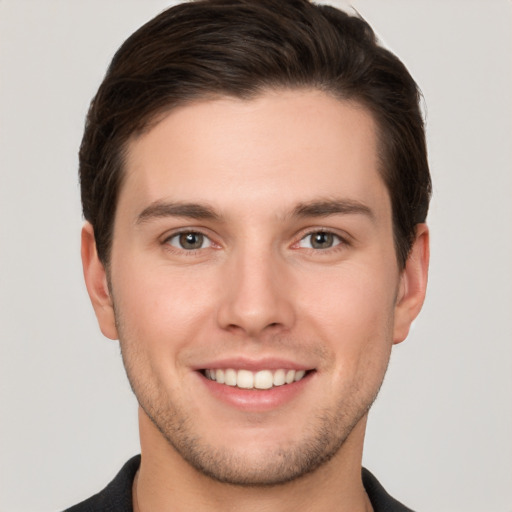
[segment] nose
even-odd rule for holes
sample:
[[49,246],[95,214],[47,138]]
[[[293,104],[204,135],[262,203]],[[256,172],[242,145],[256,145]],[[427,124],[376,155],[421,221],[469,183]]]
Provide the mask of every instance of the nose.
[[293,302],[294,288],[293,283],[285,262],[270,251],[266,252],[254,252],[247,250],[235,253],[226,264],[226,270],[224,274],[223,292],[218,313],[218,325],[223,329],[250,337],[255,338],[267,332],[277,332],[289,330],[295,321],[295,314]]

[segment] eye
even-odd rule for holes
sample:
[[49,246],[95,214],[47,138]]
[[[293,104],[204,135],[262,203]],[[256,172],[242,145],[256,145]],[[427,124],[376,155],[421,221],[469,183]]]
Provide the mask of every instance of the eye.
[[341,238],[334,234],[329,232],[320,231],[310,233],[304,237],[300,240],[298,246],[304,248],[316,249],[321,250],[329,249],[333,247],[342,243]]
[[211,242],[210,239],[201,233],[197,232],[182,232],[177,234],[176,234],[167,239],[166,243],[174,247],[188,251],[201,249],[206,248],[211,246]]

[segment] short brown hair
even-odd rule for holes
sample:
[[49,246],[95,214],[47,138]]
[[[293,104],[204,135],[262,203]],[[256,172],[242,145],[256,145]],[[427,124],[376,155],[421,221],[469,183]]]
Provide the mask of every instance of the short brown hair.
[[200,0],[175,6],[163,12],[131,35],[116,53],[89,110],[79,155],[81,194],[84,218],[93,224],[99,258],[107,266],[109,262],[117,200],[123,179],[123,162],[127,141],[144,131],[155,118],[176,106],[198,99],[225,95],[248,99],[269,88],[316,88],[340,98],[357,101],[371,112],[378,126],[380,171],[391,198],[396,253],[399,265],[403,268],[415,236],[416,224],[425,221],[431,192],[423,120],[419,104],[421,96],[415,81],[397,57],[379,45],[372,29],[364,20],[329,6],[312,4],[306,0]]

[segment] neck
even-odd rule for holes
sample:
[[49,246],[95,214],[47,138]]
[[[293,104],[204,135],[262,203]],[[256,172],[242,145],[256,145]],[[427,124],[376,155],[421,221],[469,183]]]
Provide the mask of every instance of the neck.
[[271,486],[240,486],[222,483],[205,476],[187,463],[167,442],[142,411],[139,416],[142,454],[141,465],[133,484],[134,512],[160,512],[171,510],[178,512],[221,512],[240,510],[251,512],[270,510],[274,512],[295,512],[298,508],[314,512],[326,511],[347,512],[370,512],[372,508],[363,486],[361,476],[361,460],[366,418],[362,419],[333,458],[315,471],[286,484]]

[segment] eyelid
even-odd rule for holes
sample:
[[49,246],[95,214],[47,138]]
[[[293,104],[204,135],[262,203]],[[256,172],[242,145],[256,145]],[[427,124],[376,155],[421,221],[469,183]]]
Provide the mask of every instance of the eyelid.
[[[185,227],[177,228],[169,231],[160,238],[160,243],[174,249],[189,253],[210,248],[221,248],[223,245],[216,241],[210,230],[193,226],[187,226]],[[317,233],[325,233],[330,234],[337,238],[338,242],[331,247],[324,249],[320,249],[308,248],[316,252],[328,252],[336,249],[340,246],[351,246],[353,243],[352,237],[347,233],[331,227],[319,226],[314,226],[301,230],[290,247],[292,248],[298,248],[299,243],[307,237]],[[200,234],[206,238],[209,242],[209,246],[198,249],[193,249],[187,250],[172,245],[168,242],[173,238],[185,233],[195,233]]]
[[173,237],[177,236],[181,234],[194,233],[200,234],[206,237],[211,240],[212,237],[209,231],[203,228],[192,226],[185,226],[183,227],[173,228],[168,230],[159,237],[162,243],[163,243]]
[[[167,238],[166,243],[178,249],[183,250],[187,250],[187,252],[194,250],[198,250],[207,248],[212,246],[212,242],[209,237],[199,232],[192,231],[189,232],[176,233]],[[179,242],[179,238],[183,235],[187,235],[190,234],[199,235],[202,237],[202,241],[208,244],[196,249],[186,249],[180,246]],[[172,243],[175,238],[178,242],[176,244]]]
[[296,242],[292,243],[292,248],[301,248],[299,246],[300,242],[309,236],[319,233],[323,233],[330,234],[337,238],[339,242],[331,247],[324,249],[317,249],[305,247],[306,250],[310,249],[316,252],[327,252],[338,249],[340,245],[341,246],[349,246],[352,244],[350,235],[346,233],[333,228],[330,228],[319,226],[316,227],[308,228],[302,231],[297,237]]
[[[167,231],[160,239],[160,243],[165,246],[167,246],[171,251],[171,249],[187,253],[189,254],[206,249],[213,248],[211,247],[217,248],[221,246],[215,241],[213,236],[212,236],[209,231],[203,228],[199,228],[192,226],[187,226]],[[184,234],[188,234],[191,233],[199,234],[209,241],[209,246],[196,249],[191,249],[187,250],[175,245],[172,245],[169,241],[174,238]]]

